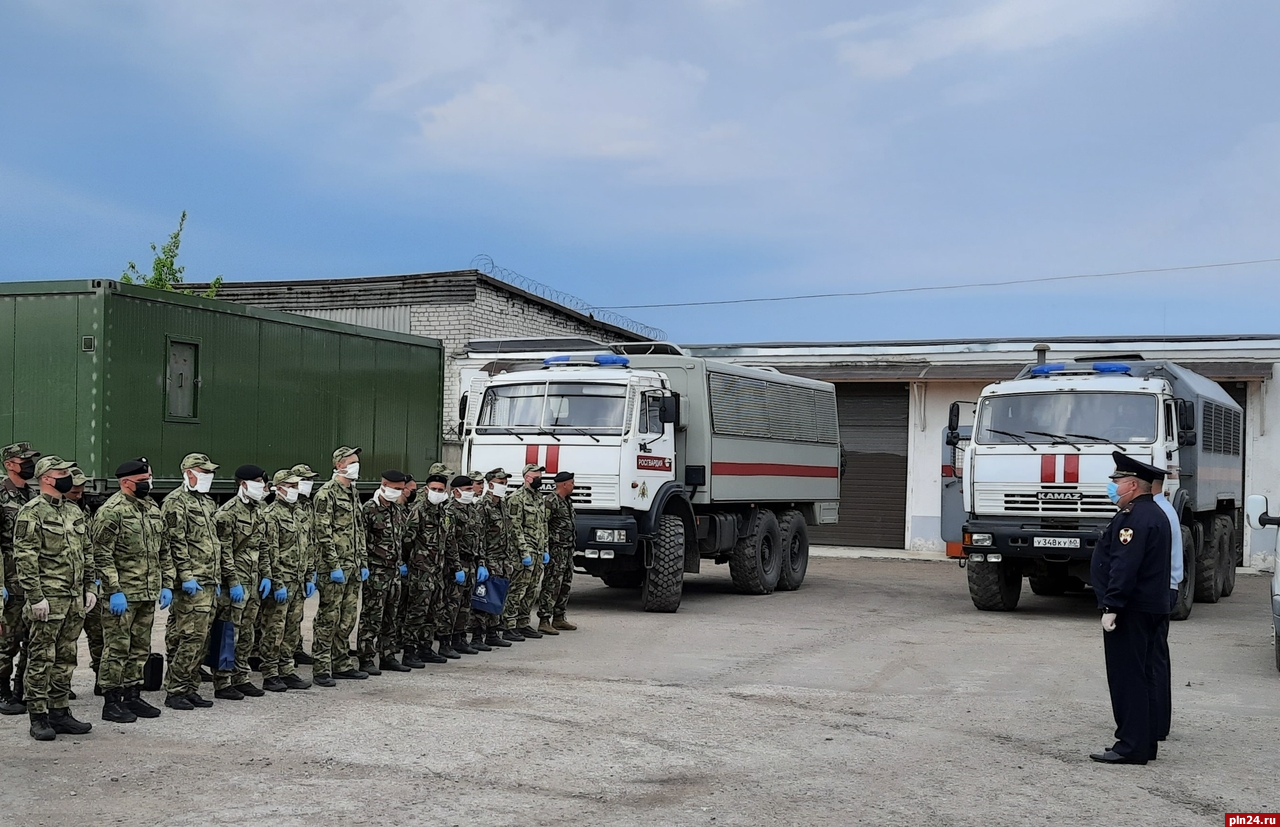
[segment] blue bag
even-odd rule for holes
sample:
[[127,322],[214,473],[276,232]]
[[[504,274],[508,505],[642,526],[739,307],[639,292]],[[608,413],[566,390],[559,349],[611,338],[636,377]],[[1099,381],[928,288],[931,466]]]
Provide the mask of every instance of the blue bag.
[[477,583],[472,590],[471,601],[471,608],[492,615],[498,615],[502,613],[509,588],[510,581],[506,578],[491,575],[484,583]]
[[205,660],[205,665],[216,671],[231,671],[235,669],[235,628],[233,623],[228,620],[215,619],[212,623],[210,631],[208,649]]

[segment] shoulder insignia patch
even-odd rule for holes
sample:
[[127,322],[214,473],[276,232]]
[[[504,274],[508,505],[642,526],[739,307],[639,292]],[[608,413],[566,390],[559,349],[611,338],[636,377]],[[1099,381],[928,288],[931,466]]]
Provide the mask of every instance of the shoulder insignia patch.
[[1133,530],[1127,527],[1120,530],[1118,537],[1120,542],[1123,544],[1127,544],[1131,542],[1133,538]]

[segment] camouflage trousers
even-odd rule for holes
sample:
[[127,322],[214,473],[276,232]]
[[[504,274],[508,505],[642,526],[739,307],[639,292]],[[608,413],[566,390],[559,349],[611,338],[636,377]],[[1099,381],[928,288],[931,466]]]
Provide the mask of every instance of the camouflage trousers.
[[7,687],[14,678],[20,683],[27,663],[27,642],[29,634],[29,623],[25,615],[24,608],[26,604],[25,595],[11,593],[9,599],[4,605],[2,618],[3,630],[0,634],[0,687]]
[[78,640],[83,627],[84,613],[80,600],[72,598],[49,598],[49,616],[46,621],[31,621],[28,645],[28,659],[25,677],[25,699],[29,713],[45,713],[50,709],[64,709],[68,707],[72,675],[77,664]]
[[312,654],[314,661],[313,674],[330,674],[351,669],[353,665],[348,654],[351,634],[355,627],[361,585],[353,573],[348,575],[346,583],[322,582],[319,586],[319,606],[313,621],[313,639]]
[[442,613],[437,624],[437,636],[446,636],[466,632],[471,625],[470,593],[474,583],[475,572],[474,567],[464,563],[461,569],[466,575],[463,583],[457,584],[454,572],[443,572],[443,588]]
[[155,602],[150,599],[130,603],[123,616],[115,616],[108,612],[104,615],[96,609],[86,615],[86,629],[89,615],[96,615],[102,642],[101,660],[97,664],[98,684],[105,689],[124,688],[142,684],[144,667],[151,650],[151,640],[155,611]]
[[436,582],[439,577],[428,570],[418,570],[411,567],[402,582],[398,612],[399,641],[404,648],[429,648],[435,631],[435,623],[439,610],[438,606],[441,594]]
[[166,626],[166,644],[168,664],[165,682],[165,692],[174,695],[185,695],[198,692],[200,682],[200,667],[206,654],[210,627],[213,618],[214,604],[213,585],[208,585],[191,597],[181,590],[175,591]]
[[99,673],[104,649],[103,622],[102,617],[104,612],[109,615],[106,605],[108,599],[104,598],[95,605],[94,609],[86,612],[83,628],[84,633],[87,639],[90,656],[90,666],[95,673]]
[[572,548],[551,552],[551,560],[544,570],[539,598],[538,617],[542,620],[550,620],[554,618],[565,618],[573,574],[573,565]]
[[300,629],[304,604],[304,592],[300,589],[289,589],[287,600],[278,603],[272,596],[263,602],[258,616],[260,633],[257,644],[263,678],[282,677],[296,674],[293,661],[293,641],[288,638],[288,629]]
[[255,629],[262,602],[257,592],[251,588],[246,590],[245,601],[238,606],[232,602],[226,590],[218,600],[217,619],[232,623],[235,630],[235,668],[231,670],[215,670],[214,675],[215,689],[221,689],[250,681],[251,673],[248,660],[254,648]]
[[501,621],[502,629],[513,630],[528,624],[530,611],[533,604],[534,593],[541,576],[541,564],[539,556],[532,567],[519,566],[513,573],[510,579],[510,585]]
[[[305,602],[305,585],[304,591],[300,591],[295,595],[291,592],[290,602],[291,608],[284,630],[283,644],[285,651],[294,655],[305,652],[302,641],[302,625]],[[293,606],[296,602],[296,616]]]
[[389,657],[400,650],[397,641],[397,616],[399,607],[401,586],[398,569],[374,564],[369,567],[369,575],[362,585],[361,607],[357,640],[357,652],[361,662],[373,661],[377,656]]

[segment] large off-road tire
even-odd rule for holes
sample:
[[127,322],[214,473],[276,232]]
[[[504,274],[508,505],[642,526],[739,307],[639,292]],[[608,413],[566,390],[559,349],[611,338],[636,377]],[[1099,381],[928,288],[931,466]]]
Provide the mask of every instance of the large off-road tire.
[[788,591],[798,589],[805,578],[809,556],[809,542],[806,522],[802,513],[797,510],[787,510],[780,515],[779,522],[781,561],[777,590]]
[[603,573],[600,577],[606,586],[614,588],[638,588],[642,585],[646,573],[642,570],[626,570]]
[[657,534],[653,541],[652,565],[647,571],[643,580],[641,598],[643,610],[649,612],[676,612],[680,605],[683,583],[685,548],[685,525],[678,516],[665,514],[659,518]]
[[1225,558],[1223,562],[1224,568],[1221,596],[1226,598],[1232,594],[1236,581],[1237,559],[1236,531],[1230,517],[1223,515],[1219,515],[1218,519],[1226,521],[1229,526],[1227,533],[1227,538]]
[[1178,589],[1178,598],[1171,615],[1171,620],[1180,621],[1188,618],[1194,605],[1195,563],[1194,535],[1190,527],[1183,525],[1181,529],[1181,537],[1183,553],[1183,578]]
[[1022,576],[1012,564],[1005,562],[994,563],[969,561],[967,565],[968,581],[971,598],[976,608],[986,611],[1012,611],[1016,608],[1020,599]]
[[1204,538],[1202,546],[1197,553],[1195,573],[1196,577],[1195,598],[1197,602],[1217,603],[1222,596],[1226,551],[1225,546],[1228,539],[1228,532],[1223,529],[1230,529],[1230,522],[1219,514],[1204,520]]
[[1042,596],[1061,596],[1069,589],[1069,580],[1065,577],[1029,577],[1028,580],[1033,593]]
[[736,589],[740,592],[748,594],[771,594],[777,587],[782,566],[781,538],[777,519],[771,510],[757,509],[751,514],[748,535],[738,540],[730,556],[729,563],[732,580]]

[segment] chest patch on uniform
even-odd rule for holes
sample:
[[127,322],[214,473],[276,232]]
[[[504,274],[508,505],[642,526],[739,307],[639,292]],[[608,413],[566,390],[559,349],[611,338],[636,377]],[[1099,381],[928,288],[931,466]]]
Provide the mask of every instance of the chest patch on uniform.
[[1120,530],[1118,537],[1121,544],[1129,544],[1133,538],[1133,530],[1130,528],[1124,528]]

